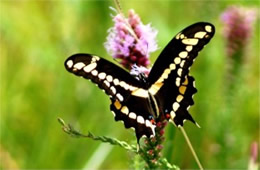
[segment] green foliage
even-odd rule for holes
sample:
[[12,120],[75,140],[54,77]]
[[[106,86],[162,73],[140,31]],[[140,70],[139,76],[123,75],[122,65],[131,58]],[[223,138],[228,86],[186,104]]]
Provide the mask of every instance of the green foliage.
[[[134,133],[130,130],[125,130],[122,124],[114,121],[109,109],[109,101],[107,96],[90,82],[67,73],[63,65],[66,58],[74,53],[83,52],[96,54],[112,60],[103,47],[107,34],[107,29],[112,26],[109,7],[115,5],[110,1],[31,1],[0,1],[0,56],[1,82],[0,153],[0,168],[40,169],[82,169],[92,163],[99,169],[120,169],[129,167],[139,170],[141,158],[118,147],[102,150],[103,159],[94,159],[100,148],[100,143],[92,140],[76,139],[64,134],[56,120],[58,116],[66,119],[78,129],[106,136],[111,136],[132,144],[136,144]],[[233,78],[235,83],[232,93],[228,92],[227,79],[229,63],[225,52],[225,42],[222,35],[223,27],[219,19],[220,14],[230,5],[238,5],[256,7],[259,3],[255,1],[195,1],[148,1],[122,1],[122,7],[124,12],[131,8],[135,9],[145,24],[151,22],[153,26],[159,30],[158,43],[161,49],[152,54],[152,62],[156,59],[161,50],[176,33],[185,27],[198,21],[207,21],[213,23],[216,27],[216,34],[210,43],[200,54],[189,73],[195,77],[198,92],[194,97],[195,105],[190,109],[190,113],[202,128],[200,129],[190,123],[185,123],[185,128],[200,159],[204,168],[231,169],[245,169],[248,165],[250,154],[250,146],[253,141],[259,141],[259,19],[256,25],[247,50],[246,59],[240,66],[239,75]],[[169,123],[166,128],[163,154],[171,164],[177,165],[183,169],[188,168],[198,168],[180,131]],[[163,164],[167,164],[166,159],[162,159]],[[228,103],[231,99],[232,103]]]

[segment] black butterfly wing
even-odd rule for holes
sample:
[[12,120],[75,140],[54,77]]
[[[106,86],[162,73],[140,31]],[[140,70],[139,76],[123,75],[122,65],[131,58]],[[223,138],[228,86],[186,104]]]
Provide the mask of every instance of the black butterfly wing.
[[130,96],[125,103],[121,103],[117,100],[112,100],[112,104],[110,106],[111,111],[115,114],[115,120],[118,121],[123,120],[124,122],[125,128],[134,128],[135,130],[136,135],[138,143],[140,138],[145,135],[145,136],[150,137],[155,135],[155,127],[153,118],[151,114],[151,109],[149,101],[145,98],[134,96]]
[[142,83],[130,75],[128,72],[114,64],[104,59],[94,55],[88,54],[75,54],[68,58],[65,62],[65,68],[70,72],[75,74],[75,75],[83,77],[90,80],[96,84],[108,94],[111,98],[116,99],[122,102],[128,98],[132,91],[140,87],[142,87]]
[[[191,76],[186,76],[185,81],[178,87],[172,83],[166,81],[165,84],[156,95],[157,100],[160,102],[161,110],[164,114],[164,116],[172,121],[177,126],[183,126],[183,124],[185,120],[189,120],[193,122],[194,123],[196,123],[188,111],[189,107],[193,105],[194,103],[192,96],[198,91],[195,87],[195,81],[193,77]],[[164,98],[167,100],[162,100],[160,99]]]
[[151,117],[150,106],[147,98],[131,95],[136,93],[134,91],[140,91],[144,86],[144,84],[133,77],[129,73],[123,69],[112,63],[100,57],[88,54],[75,54],[67,59],[65,62],[65,66],[68,71],[75,74],[75,75],[83,77],[90,80],[96,84],[102,89],[109,95],[112,103],[110,107],[111,111],[115,114],[115,121],[123,121],[126,128],[134,127],[138,141],[144,134],[148,137],[154,134],[154,130],[155,126],[151,122]]
[[193,77],[188,75],[189,69],[198,53],[209,41],[213,37],[215,30],[213,25],[212,24],[199,22],[186,28],[181,32],[175,36],[162,52],[155,63],[148,77],[147,84],[134,78],[127,72],[121,68],[110,62],[97,56],[86,54],[76,54],[68,58],[65,62],[65,66],[68,71],[90,80],[95,83],[109,95],[112,102],[110,107],[112,112],[115,114],[115,120],[118,121],[122,120],[127,128],[134,127],[138,141],[144,134],[148,137],[153,136],[155,127],[153,117],[157,112],[155,114],[154,102],[149,101],[156,99],[160,113],[164,113],[165,116],[170,115],[171,118],[177,126],[182,125],[184,120],[187,119],[195,122],[188,112],[188,108],[193,104],[192,96],[196,91]]
[[[215,32],[215,28],[212,24],[203,22],[199,22],[192,25],[186,28],[175,36],[168,44],[161,53],[155,63],[149,75],[148,80],[150,86],[148,91],[156,98],[159,103],[160,111],[166,114],[171,113],[171,117],[176,125],[183,125],[183,121],[186,119],[194,121],[188,112],[188,108],[193,104],[192,95],[196,93],[196,89],[193,84],[194,84],[194,79],[190,76],[188,76],[190,67],[195,59],[199,52],[210,40],[213,36]],[[183,91],[185,87],[184,95],[180,92],[180,88]]]

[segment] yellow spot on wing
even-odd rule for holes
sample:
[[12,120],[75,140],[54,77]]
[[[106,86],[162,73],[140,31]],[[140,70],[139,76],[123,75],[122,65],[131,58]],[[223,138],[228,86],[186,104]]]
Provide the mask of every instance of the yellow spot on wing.
[[109,82],[105,80],[104,83],[107,87],[110,87],[110,83]]
[[144,89],[140,88],[139,88],[135,90],[131,93],[134,97],[135,96],[146,98],[149,96],[148,93],[148,91]]
[[179,88],[179,92],[184,95],[187,87],[185,86],[180,86]]
[[129,118],[133,119],[137,119],[136,118],[137,115],[135,113],[131,112],[130,111]]
[[174,111],[177,111],[180,105],[179,103],[175,102],[174,102],[172,106]]
[[144,124],[145,122],[143,117],[141,116],[137,116],[137,122],[141,124]]
[[107,75],[106,79],[107,79],[108,82],[112,82],[113,81],[113,77],[111,75]]
[[80,70],[86,65],[82,62],[79,62],[80,63],[76,63],[74,66],[74,68],[78,69],[76,70]]
[[177,71],[177,73],[180,77],[182,73],[182,69],[180,67]]
[[100,77],[98,78],[102,80],[106,77],[106,73],[102,72],[100,73],[99,73],[98,77]]
[[152,123],[148,120],[146,120],[145,123],[146,127],[152,127]]
[[119,93],[117,93],[116,96],[119,100],[120,101],[122,102],[124,100],[123,96]]
[[97,64],[98,63],[92,63],[88,65],[83,68],[84,71],[88,73],[94,69],[96,68]]
[[100,57],[96,56],[92,56],[94,57],[92,58],[95,62],[96,61],[100,60]]
[[181,61],[180,57],[176,57],[174,60],[175,64],[179,64]]
[[183,81],[182,85],[188,85],[188,78],[186,77],[184,83]]
[[176,115],[174,111],[172,111],[170,112],[171,118],[171,119],[175,119],[174,118]]
[[176,99],[176,101],[180,103],[183,98],[183,96],[182,95],[178,95]]
[[114,103],[115,108],[118,110],[121,108],[121,104],[117,99]]
[[98,75],[98,71],[96,70],[94,70],[90,73],[94,76],[97,76]]
[[70,61],[66,61],[68,62],[66,63],[69,69],[70,68],[71,68],[73,64],[73,61],[72,60],[68,60]]
[[170,68],[171,70],[175,70],[176,69],[176,65],[174,64],[170,64]]
[[129,110],[127,106],[123,106],[121,109],[121,112],[127,115],[128,115],[129,111]]
[[186,58],[188,54],[188,52],[184,51],[183,51],[179,53],[179,56],[182,58]]
[[186,49],[189,53],[191,51],[193,47],[191,46],[186,46]]
[[125,82],[124,81],[120,81],[119,85],[126,90],[128,90],[130,87],[130,85],[129,85]]
[[196,38],[200,38],[200,39],[204,38],[204,37],[206,34],[206,32],[200,31],[202,32],[198,32],[193,36]]
[[116,86],[119,85],[119,81],[116,77],[113,81],[113,82]]
[[180,77],[177,77],[176,79],[176,83],[175,81],[177,87],[181,86],[180,85],[180,79],[181,81]]
[[171,71],[170,69],[165,69],[161,77],[165,79],[167,79],[169,74]]
[[198,39],[194,38],[189,38],[187,39],[183,39],[182,42],[183,43],[187,45],[197,45],[198,41]]
[[212,32],[212,27],[210,25],[206,25],[208,26],[205,26],[205,30],[208,32]]
[[154,95],[159,91],[163,84],[162,82],[157,82],[155,83],[150,87],[148,91],[153,95]]
[[116,95],[116,90],[114,86],[111,86],[110,89],[114,95],[115,93]]
[[165,69],[164,74],[169,74],[171,71],[169,68],[167,69]]
[[176,39],[179,39],[180,38],[180,34],[182,33],[178,33],[176,36]]
[[185,61],[186,60],[183,60],[180,65],[182,67],[184,67]]
[[129,89],[132,91],[136,90],[138,88],[130,85],[129,84]]
[[123,87],[127,84],[123,81],[120,81],[119,85],[122,87]]

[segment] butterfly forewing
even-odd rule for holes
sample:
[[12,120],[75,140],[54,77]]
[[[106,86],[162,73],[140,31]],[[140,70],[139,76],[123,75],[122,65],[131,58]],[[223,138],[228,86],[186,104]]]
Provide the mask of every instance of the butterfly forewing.
[[[176,72],[183,82],[185,75],[189,73],[189,68],[193,62],[198,53],[210,40],[213,36],[215,31],[213,24],[201,22],[192,25],[186,28],[175,36],[162,51],[158,58],[153,66],[148,78],[148,82],[152,85],[157,82],[157,83],[162,82],[166,79],[171,72]],[[176,77],[170,81],[173,83],[175,83],[177,77]]]
[[88,54],[75,54],[67,59],[65,62],[65,66],[68,71],[73,73],[76,75],[81,76],[87,79],[89,79],[95,83],[108,94],[111,98],[119,100],[121,102],[128,98],[132,91],[138,88],[142,87],[142,83],[130,75],[128,72],[114,64],[100,57]]

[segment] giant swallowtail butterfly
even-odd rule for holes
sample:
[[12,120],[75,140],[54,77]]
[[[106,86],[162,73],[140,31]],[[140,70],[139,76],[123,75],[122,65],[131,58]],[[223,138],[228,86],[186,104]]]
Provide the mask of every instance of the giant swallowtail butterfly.
[[192,64],[199,52],[210,40],[214,36],[215,29],[212,24],[204,22],[198,22],[184,29],[173,38],[163,50],[154,64],[147,78],[137,79],[128,72],[116,65],[102,58],[95,55],[81,53],[73,55],[65,61],[65,67],[70,72],[90,80],[95,83],[109,95],[111,102],[110,108],[115,117],[115,121],[123,121],[126,128],[134,128],[138,142],[143,135],[150,137],[155,135],[156,121],[162,116],[171,121],[177,126],[183,126],[184,120],[189,120],[194,123],[196,123],[188,111],[189,107],[194,104],[192,97],[197,91],[195,87],[194,78],[189,75],[189,70]]

